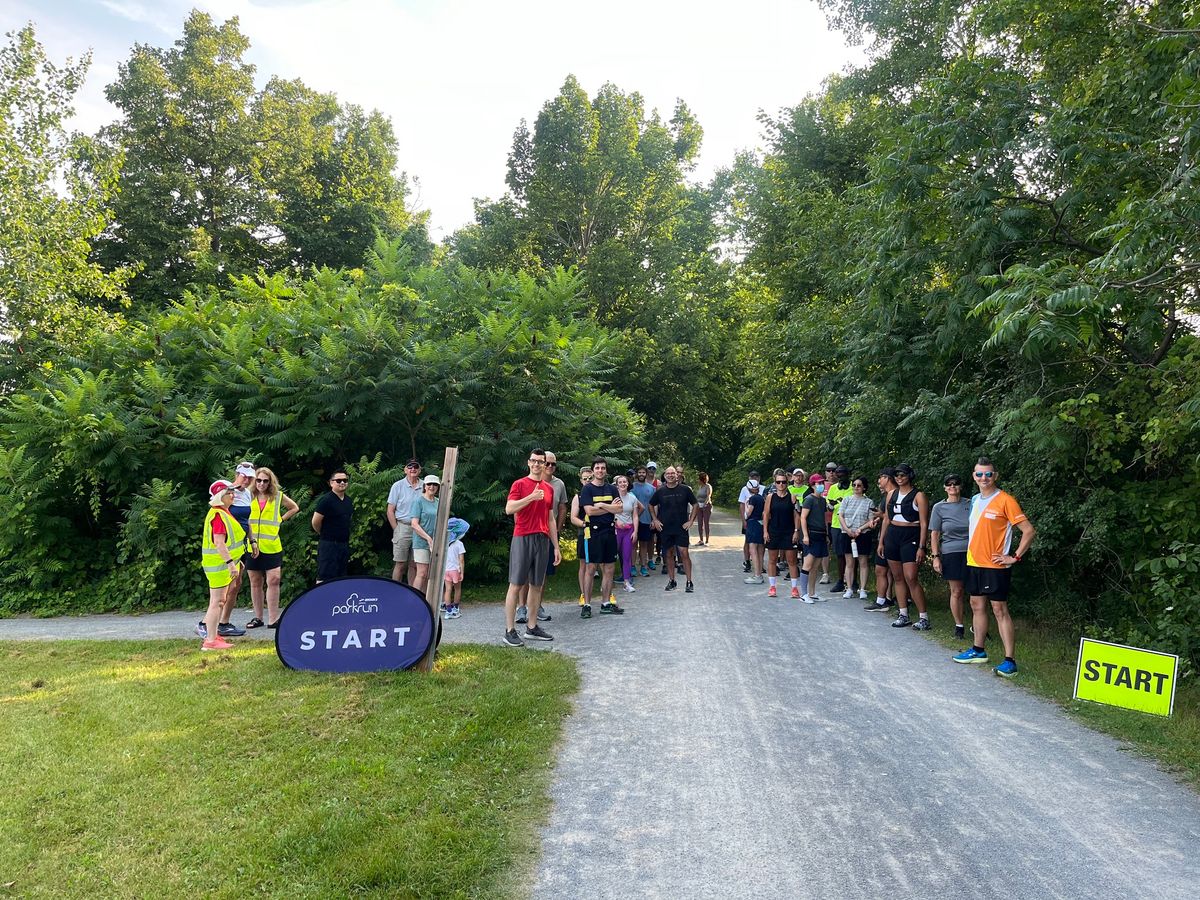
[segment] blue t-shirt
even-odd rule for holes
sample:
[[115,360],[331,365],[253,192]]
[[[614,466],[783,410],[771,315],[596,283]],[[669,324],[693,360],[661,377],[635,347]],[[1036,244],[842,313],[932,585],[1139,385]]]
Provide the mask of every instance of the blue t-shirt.
[[[422,529],[432,537],[436,524],[439,503],[438,499],[429,500],[422,496],[413,500],[410,519],[417,518]],[[429,543],[418,533],[414,531],[413,536],[413,549],[430,549]]]
[[643,504],[643,510],[639,517],[639,522],[647,524],[651,524],[652,519],[649,510],[649,501],[655,490],[652,484],[644,482],[634,482],[630,489],[631,493]]

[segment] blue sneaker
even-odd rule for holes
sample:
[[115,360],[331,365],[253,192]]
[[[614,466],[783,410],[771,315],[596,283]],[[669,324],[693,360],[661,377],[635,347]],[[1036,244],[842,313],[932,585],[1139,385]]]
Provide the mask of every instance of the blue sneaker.
[[642,566],[640,570],[640,575],[643,577],[648,577],[648,570],[646,566]]
[[653,571],[654,570],[656,570],[656,561],[652,559],[649,563],[649,569]]
[[996,675],[1006,678],[1014,677],[1018,671],[1016,663],[1006,659],[993,670]]
[[519,605],[516,612],[516,616],[515,620],[517,624],[524,624],[528,622],[527,609],[525,605]]
[[988,661],[986,650],[978,650],[973,646],[966,649],[953,657],[953,661],[966,664],[975,663],[987,663]]

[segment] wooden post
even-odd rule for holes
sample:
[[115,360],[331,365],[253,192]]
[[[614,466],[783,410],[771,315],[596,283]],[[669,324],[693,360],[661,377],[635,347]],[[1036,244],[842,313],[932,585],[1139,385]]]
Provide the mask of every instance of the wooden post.
[[433,616],[435,641],[431,643],[429,651],[413,668],[431,673],[436,657],[436,641],[440,620],[440,608],[444,587],[444,570],[447,547],[448,527],[458,455],[458,447],[445,448],[438,512],[431,550],[429,577],[426,587],[426,600]]

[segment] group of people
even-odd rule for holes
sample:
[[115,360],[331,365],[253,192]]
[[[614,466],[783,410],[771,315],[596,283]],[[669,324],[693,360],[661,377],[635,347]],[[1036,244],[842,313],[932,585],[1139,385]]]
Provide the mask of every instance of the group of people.
[[[633,578],[648,575],[660,562],[667,577],[666,592],[678,589],[677,575],[684,575],[686,594],[694,591],[688,531],[699,521],[700,546],[709,542],[712,492],[707,473],[701,473],[696,491],[683,482],[683,466],[667,466],[660,483],[654,460],[609,480],[607,460],[599,455],[579,471],[580,487],[568,505],[566,483],[556,475],[557,456],[538,447],[530,452],[527,462],[529,474],[512,482],[504,512],[514,517],[514,531],[510,547],[508,589],[506,594],[504,644],[521,647],[525,640],[549,641],[554,639],[541,625],[552,617],[540,607],[546,579],[562,561],[558,538],[568,518],[577,531],[577,542],[580,618],[591,619],[596,577],[600,578],[601,615],[623,615],[626,610],[617,603],[614,588],[616,565],[620,562],[625,592],[634,593]],[[518,624],[526,625],[523,636],[515,629]]]
[[[928,557],[939,576],[947,582],[956,637],[965,637],[964,597],[970,597],[973,644],[952,658],[958,663],[977,664],[990,662],[985,646],[991,605],[1006,656],[993,670],[1004,678],[1016,675],[1015,631],[1008,607],[1012,566],[1019,564],[1032,543],[1036,531],[1014,497],[998,487],[999,472],[988,457],[979,457],[972,474],[978,492],[969,498],[963,496],[963,477],[952,473],[942,479],[946,497],[930,506],[928,496],[915,485],[916,472],[906,463],[880,469],[876,479],[877,497],[869,496],[867,478],[852,475],[848,466],[828,463],[823,474],[798,468],[774,470],[770,487],[763,485],[757,472],[752,470],[738,500],[743,526],[743,568],[747,585],[769,583],[768,597],[778,596],[777,581],[784,570],[790,578],[791,597],[806,603],[825,602],[820,586],[830,583],[831,560],[838,577],[828,591],[846,598],[868,599],[867,582],[873,556],[876,598],[864,609],[881,612],[897,609],[892,628],[931,629],[919,568]],[[1012,545],[1014,527],[1021,533],[1015,550]]]

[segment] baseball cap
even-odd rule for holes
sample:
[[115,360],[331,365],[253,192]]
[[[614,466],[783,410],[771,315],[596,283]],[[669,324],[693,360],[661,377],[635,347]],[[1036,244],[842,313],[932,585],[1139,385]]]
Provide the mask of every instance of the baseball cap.
[[411,458],[405,463],[405,468],[415,466],[420,469],[421,465],[419,460],[415,458]]
[[441,484],[440,478],[433,474],[431,474],[426,476],[423,480],[423,484]]
[[795,467],[791,472],[792,475],[806,475],[805,471],[799,467]]
[[836,474],[849,474],[849,468],[844,465],[838,465],[835,470]]
[[915,474],[914,469],[907,463],[902,463],[895,467],[896,473],[905,475],[911,479]]
[[209,490],[210,497],[215,497],[232,488],[232,484],[223,480],[216,480],[210,485]]
[[836,462],[831,461],[826,464],[825,470],[828,471],[832,470],[836,470],[837,466]]
[[652,468],[656,470],[658,467],[657,463],[651,459],[646,465],[647,470]]
[[746,485],[747,489],[754,489],[760,487],[760,482],[756,479],[752,479],[748,480]]
[[824,477],[817,473],[815,473],[809,477],[809,484],[813,485],[824,482]]
[[256,472],[255,466],[251,463],[245,461],[238,464],[236,471],[238,475],[241,475],[253,477]]

